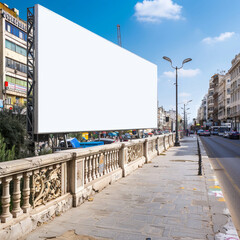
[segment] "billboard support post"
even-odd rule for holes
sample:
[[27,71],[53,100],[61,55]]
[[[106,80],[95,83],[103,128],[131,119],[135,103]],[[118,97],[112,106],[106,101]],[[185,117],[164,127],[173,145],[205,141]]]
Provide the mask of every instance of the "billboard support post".
[[29,138],[33,143],[34,141],[34,107],[35,87],[35,32],[34,11],[34,7],[29,7],[31,8],[27,8],[27,131]]

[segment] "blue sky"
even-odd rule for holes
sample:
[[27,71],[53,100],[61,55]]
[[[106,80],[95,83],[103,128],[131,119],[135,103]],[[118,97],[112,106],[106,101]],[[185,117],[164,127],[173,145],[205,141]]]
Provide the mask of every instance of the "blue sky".
[[[240,0],[234,0],[129,0],[74,0],[65,1],[59,0],[41,0],[37,1],[25,0],[7,0],[5,3],[20,10],[20,17],[26,20],[26,8],[38,3],[101,36],[113,42],[117,43],[117,38],[116,25],[120,23],[121,29],[122,41],[123,47],[136,54],[158,65],[158,95],[159,105],[161,105],[166,109],[175,108],[175,78],[169,63],[163,60],[161,56],[167,56],[171,58],[174,65],[181,66],[182,60],[189,57],[194,60],[186,64],[182,72],[179,77],[179,103],[189,100],[194,100],[189,104],[190,110],[189,120],[196,116],[196,112],[202,98],[207,91],[210,77],[214,74],[223,70],[227,71],[231,65],[231,61],[236,54],[240,52],[240,31],[239,18]],[[129,92],[134,92],[134,89],[128,89]]]

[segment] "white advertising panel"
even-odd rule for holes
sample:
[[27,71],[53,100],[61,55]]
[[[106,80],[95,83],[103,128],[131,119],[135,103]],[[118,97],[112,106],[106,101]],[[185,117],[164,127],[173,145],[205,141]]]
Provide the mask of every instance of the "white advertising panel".
[[36,83],[35,118],[35,134],[56,133],[62,133],[84,131],[116,130],[153,128],[157,128],[157,66],[138,56],[99,36],[47,9],[39,5],[35,5],[35,18],[36,66],[35,75]]

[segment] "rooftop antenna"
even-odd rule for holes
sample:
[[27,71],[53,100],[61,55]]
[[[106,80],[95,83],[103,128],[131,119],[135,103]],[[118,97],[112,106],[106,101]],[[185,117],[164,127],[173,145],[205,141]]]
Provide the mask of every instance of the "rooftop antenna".
[[117,34],[118,44],[121,48],[122,46],[121,37],[120,26],[121,25],[117,24]]

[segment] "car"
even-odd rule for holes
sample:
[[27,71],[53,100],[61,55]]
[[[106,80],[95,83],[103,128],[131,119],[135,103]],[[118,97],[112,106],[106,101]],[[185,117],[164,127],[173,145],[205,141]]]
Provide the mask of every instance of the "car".
[[224,138],[229,138],[229,131],[225,131],[223,135]]
[[204,130],[203,136],[211,136],[211,134],[209,130]]
[[194,130],[190,130],[190,134],[194,134]]
[[197,135],[202,136],[204,135],[204,130],[203,129],[199,129],[197,132]]
[[233,131],[233,130],[229,132],[229,138],[232,139],[239,139],[239,132],[237,131]]
[[218,129],[216,130],[215,128],[212,132],[212,135],[218,135]]

